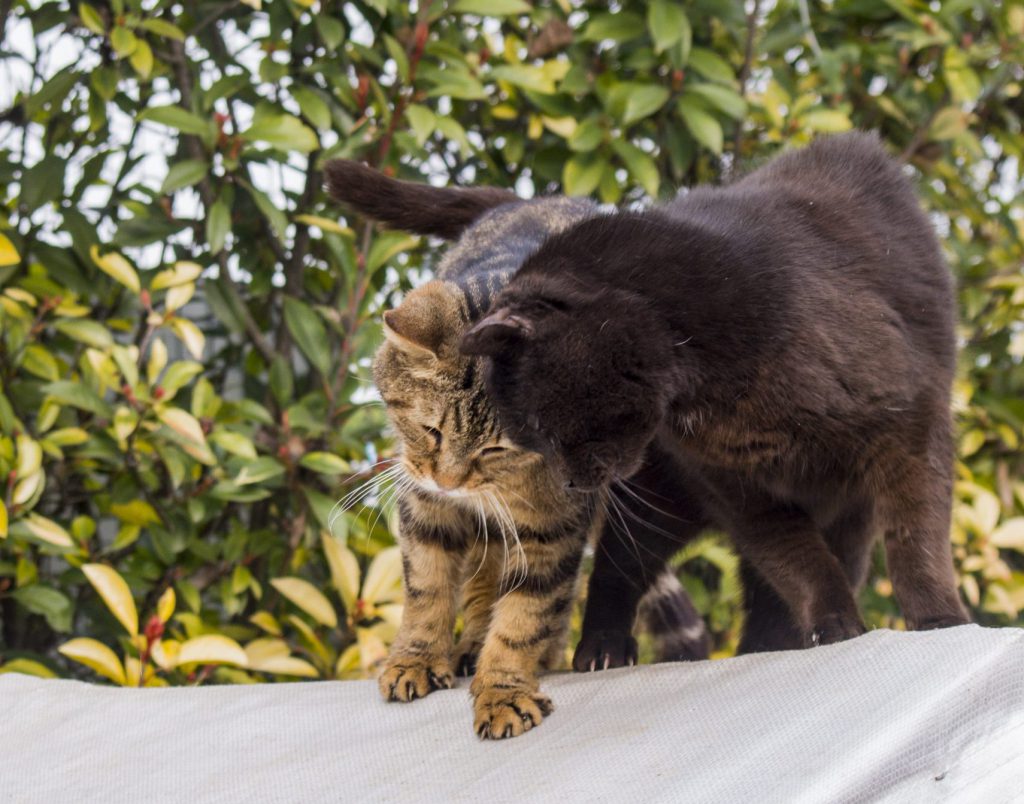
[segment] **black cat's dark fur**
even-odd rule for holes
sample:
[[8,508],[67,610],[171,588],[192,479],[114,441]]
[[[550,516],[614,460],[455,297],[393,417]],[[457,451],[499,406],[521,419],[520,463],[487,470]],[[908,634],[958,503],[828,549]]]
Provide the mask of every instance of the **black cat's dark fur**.
[[[872,135],[851,132],[783,155],[730,187],[700,189],[647,212],[621,212],[588,220],[548,240],[514,277],[489,314],[463,337],[465,353],[489,356],[489,392],[513,438],[555,461],[568,482],[584,490],[627,477],[661,497],[680,499],[658,466],[668,460],[686,471],[687,518],[717,525],[729,532],[744,561],[745,594],[755,623],[764,600],[762,631],[771,646],[832,642],[864,631],[851,589],[863,580],[874,535],[883,530],[891,578],[909,628],[922,629],[968,622],[956,591],[949,540],[952,474],[950,391],[955,361],[953,287],[936,238],[899,166]],[[748,624],[744,650],[762,649]],[[591,589],[607,580],[599,559]],[[643,463],[652,443],[661,459]],[[779,617],[780,599],[793,618]]]

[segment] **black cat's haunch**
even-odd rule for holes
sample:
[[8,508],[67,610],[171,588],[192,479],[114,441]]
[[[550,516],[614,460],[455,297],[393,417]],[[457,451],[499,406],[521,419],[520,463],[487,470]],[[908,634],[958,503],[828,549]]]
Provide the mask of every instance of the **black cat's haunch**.
[[464,353],[488,356],[487,389],[511,438],[546,455],[570,487],[590,489],[646,472],[644,486],[658,481],[643,457],[652,444],[688,470],[708,521],[728,532],[744,560],[744,594],[784,602],[799,630],[792,638],[809,645],[831,642],[864,632],[851,589],[863,580],[874,535],[884,532],[890,575],[909,627],[918,629],[968,622],[955,586],[949,541],[953,451],[949,400],[955,355],[952,281],[933,232],[899,166],[870,134],[854,133],[830,138],[784,155],[729,187],[699,189],[650,211],[613,213],[585,221],[547,240],[518,272],[485,316],[461,340]]

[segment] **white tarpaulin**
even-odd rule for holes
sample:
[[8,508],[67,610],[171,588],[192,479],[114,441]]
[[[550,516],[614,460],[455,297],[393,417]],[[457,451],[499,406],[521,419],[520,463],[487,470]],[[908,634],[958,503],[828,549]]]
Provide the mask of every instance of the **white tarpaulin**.
[[709,662],[652,666],[582,675],[557,674],[543,681],[557,709],[540,727],[517,739],[483,743],[472,734],[469,698],[464,687],[409,704],[383,703],[373,682],[332,682],[223,687],[132,690],[0,675],[0,802],[309,801],[603,801],[770,802],[913,801],[1024,802],[1024,630],[965,627],[930,633],[873,632],[852,642],[809,650]]

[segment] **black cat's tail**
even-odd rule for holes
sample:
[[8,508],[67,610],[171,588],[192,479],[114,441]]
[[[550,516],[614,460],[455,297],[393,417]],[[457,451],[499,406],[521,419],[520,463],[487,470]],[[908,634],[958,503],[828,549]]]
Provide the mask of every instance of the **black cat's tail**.
[[655,646],[655,662],[703,660],[709,658],[711,642],[705,623],[694,607],[675,574],[667,568],[640,601],[638,621],[653,639]]
[[334,200],[348,205],[367,217],[404,231],[453,239],[485,212],[495,207],[519,200],[515,194],[498,188],[439,188],[424,184],[393,179],[366,165],[352,160],[335,159],[327,162],[324,169],[328,193]]

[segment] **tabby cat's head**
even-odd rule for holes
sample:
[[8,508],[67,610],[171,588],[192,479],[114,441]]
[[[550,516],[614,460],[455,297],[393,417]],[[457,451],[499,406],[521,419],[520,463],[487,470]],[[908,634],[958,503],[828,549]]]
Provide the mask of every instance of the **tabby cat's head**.
[[400,456],[409,477],[424,491],[442,497],[468,502],[516,486],[516,479],[536,470],[541,463],[540,456],[516,446],[505,436],[494,409],[487,398],[479,360],[460,354],[459,340],[470,320],[463,293],[455,284],[435,280],[409,293],[400,306],[384,314],[385,341],[375,357],[374,375],[402,447]]

